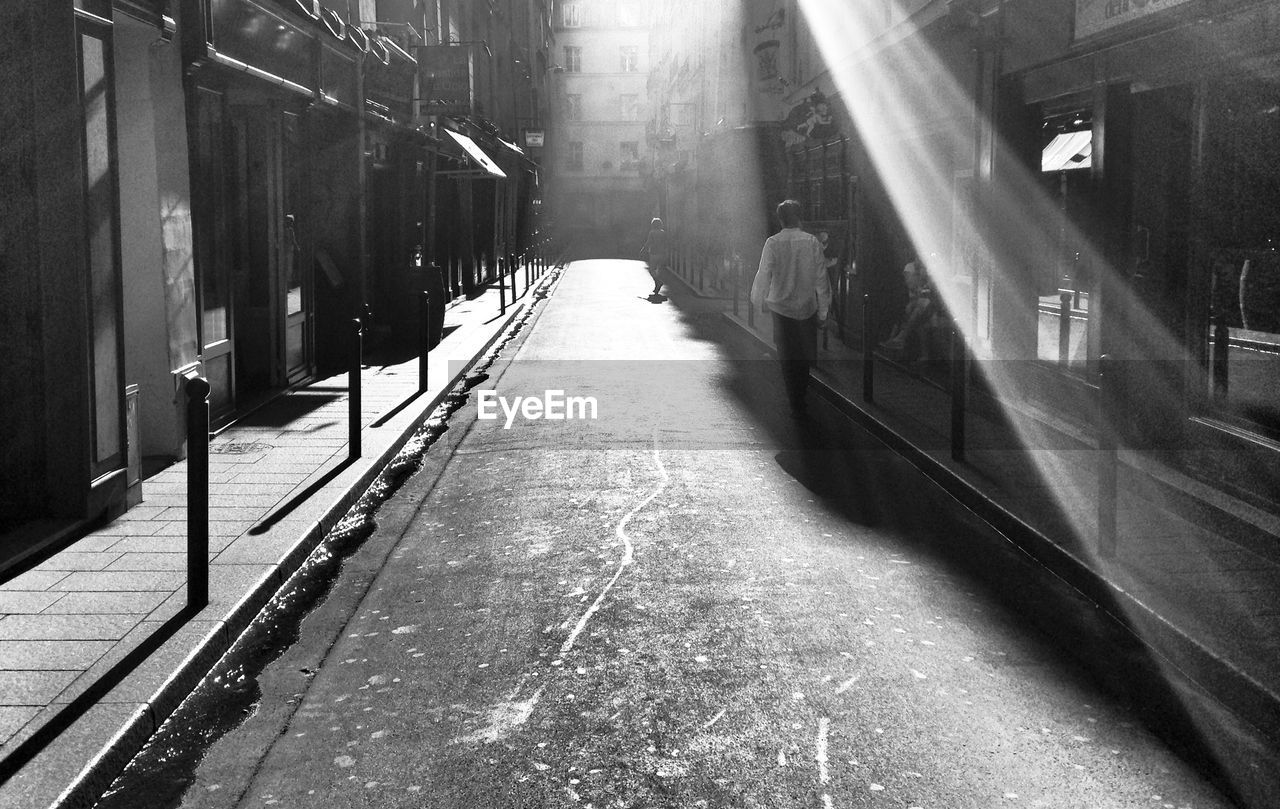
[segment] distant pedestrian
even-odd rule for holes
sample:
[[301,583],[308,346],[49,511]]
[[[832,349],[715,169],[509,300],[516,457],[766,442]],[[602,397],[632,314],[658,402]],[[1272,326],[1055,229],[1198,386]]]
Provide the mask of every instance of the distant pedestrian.
[[651,226],[645,242],[640,251],[641,257],[646,261],[648,270],[653,280],[654,284],[652,295],[658,295],[662,287],[661,272],[668,265],[670,248],[668,235],[661,219],[656,217],[651,220]]
[[817,332],[825,326],[832,298],[822,246],[818,238],[801,229],[801,203],[788,199],[779,204],[776,209],[782,228],[765,242],[758,271],[751,289],[751,305],[769,308],[773,316],[773,332],[784,383],[793,416],[803,416],[806,409],[805,399],[810,367],[817,359]]

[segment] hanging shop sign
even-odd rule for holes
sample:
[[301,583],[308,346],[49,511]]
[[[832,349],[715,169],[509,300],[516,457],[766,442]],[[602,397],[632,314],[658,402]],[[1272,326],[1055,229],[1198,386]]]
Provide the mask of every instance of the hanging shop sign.
[[1075,29],[1075,39],[1080,40],[1112,29],[1117,26],[1148,17],[1192,1],[1190,0],[1076,0]]
[[545,143],[545,134],[543,129],[524,129],[524,140],[526,148],[542,148]]
[[474,76],[472,53],[470,47],[440,45],[415,47],[415,54],[418,60],[421,112],[425,115],[441,115],[464,116],[473,114]]

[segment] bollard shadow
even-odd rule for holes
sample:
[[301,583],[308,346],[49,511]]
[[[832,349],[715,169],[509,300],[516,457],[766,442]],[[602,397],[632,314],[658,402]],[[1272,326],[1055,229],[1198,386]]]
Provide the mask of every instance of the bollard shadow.
[[370,424],[370,427],[374,428],[381,427],[419,398],[425,391],[420,389],[392,408]]
[[248,535],[258,536],[266,533],[275,525],[294,511],[333,480],[345,470],[354,464],[356,459],[348,457],[310,484],[306,488],[289,499],[248,530]]

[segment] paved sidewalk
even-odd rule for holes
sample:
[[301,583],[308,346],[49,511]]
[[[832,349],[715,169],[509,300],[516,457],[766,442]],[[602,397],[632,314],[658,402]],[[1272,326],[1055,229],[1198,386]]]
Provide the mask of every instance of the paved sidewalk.
[[[92,802],[336,523],[455,384],[535,298],[524,288],[520,298],[501,315],[497,288],[453,304],[446,313],[446,337],[429,354],[427,391],[419,393],[418,358],[390,366],[365,366],[362,376],[362,458],[348,462],[348,401],[345,374],[296,390],[252,413],[215,437],[210,448],[210,604],[188,620],[178,617],[186,598],[186,462],[178,462],[143,482],[144,501],[119,518],[0,587],[0,761],[51,722],[59,727],[59,711],[88,692],[92,706],[10,779],[0,785],[0,807],[19,809],[85,805]],[[131,652],[146,658],[106,694],[92,693],[104,673]],[[150,650],[148,640],[181,625],[158,649]]]
[[[967,460],[958,463],[950,457],[950,393],[898,365],[876,360],[874,405],[862,400],[862,353],[840,342],[833,327],[820,351],[814,378],[824,396],[865,424],[876,424],[878,434],[986,518],[998,509],[998,523],[1028,550],[1112,612],[1184,674],[1280,746],[1280,515],[1267,513],[1135,453],[1122,450],[1119,455],[1116,553],[1107,556],[1097,546],[1097,452],[1093,436],[1061,423],[1026,401],[999,414],[982,408],[982,397],[972,396],[966,420]],[[735,317],[726,306],[725,316],[772,351],[772,318],[756,314],[749,325],[745,299]],[[685,278],[675,275],[680,286],[700,294]],[[1038,449],[1020,450],[1029,439]]]

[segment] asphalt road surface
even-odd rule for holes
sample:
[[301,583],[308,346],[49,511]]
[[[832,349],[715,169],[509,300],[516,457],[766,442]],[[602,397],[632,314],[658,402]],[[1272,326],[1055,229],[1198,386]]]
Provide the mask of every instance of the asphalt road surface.
[[[649,277],[636,261],[589,261],[569,266],[539,314],[505,350],[418,473],[382,510],[371,545],[387,552],[359,586],[339,580],[330,603],[310,615],[298,645],[266,671],[257,714],[209,749],[182,804],[187,807],[948,807],[1222,807],[1230,804],[1037,630],[1009,596],[1070,600],[904,462],[820,404],[807,424],[790,421],[775,365],[750,343],[726,343],[727,327],[705,301],[648,301]],[[567,419],[534,418],[538,408],[568,404],[582,396]],[[537,400],[508,422],[499,397]],[[497,417],[477,418],[483,390]]]

